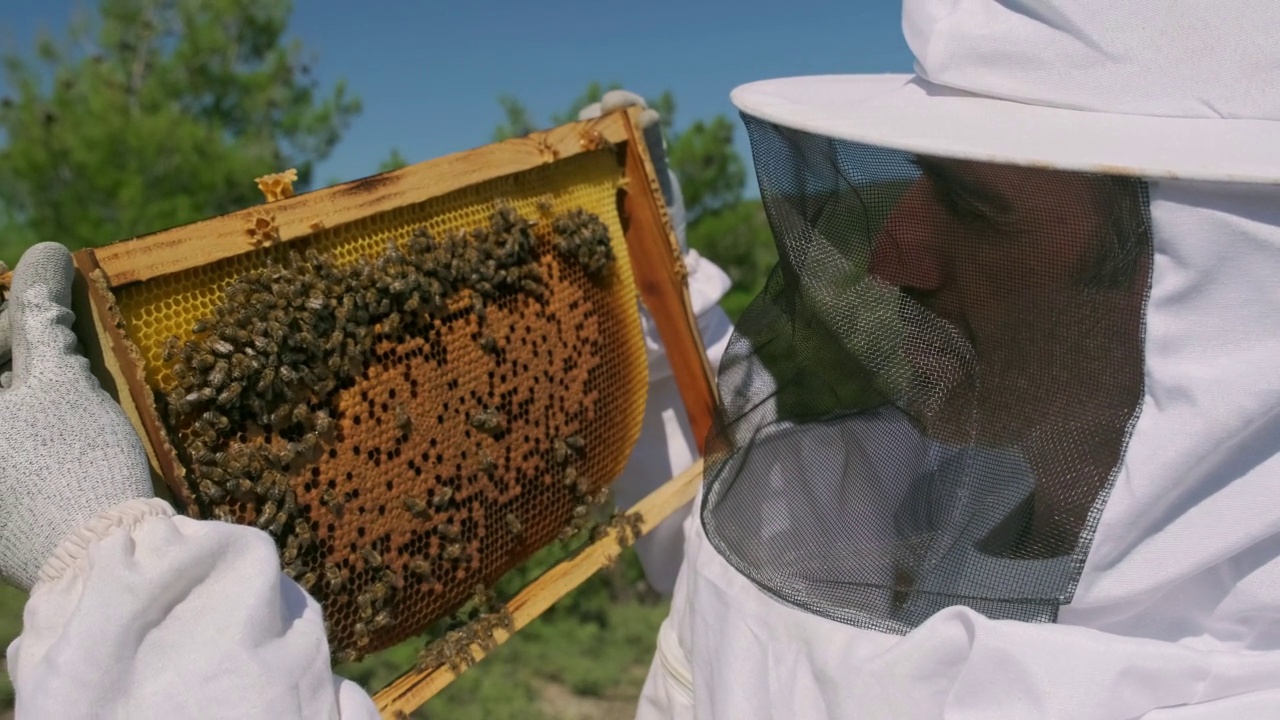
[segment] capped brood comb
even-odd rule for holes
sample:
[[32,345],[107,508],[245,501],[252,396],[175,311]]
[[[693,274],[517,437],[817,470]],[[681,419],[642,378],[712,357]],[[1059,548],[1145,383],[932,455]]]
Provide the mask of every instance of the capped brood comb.
[[78,318],[100,377],[121,402],[145,440],[159,486],[188,515],[256,525],[276,538],[284,570],[321,600],[337,659],[356,658],[421,632],[543,546],[583,526],[585,513],[622,469],[638,434],[648,384],[636,297],[643,297],[668,348],[696,433],[704,437],[714,403],[701,343],[690,313],[679,258],[633,114],[623,111],[338,186],[76,254],[83,290]]

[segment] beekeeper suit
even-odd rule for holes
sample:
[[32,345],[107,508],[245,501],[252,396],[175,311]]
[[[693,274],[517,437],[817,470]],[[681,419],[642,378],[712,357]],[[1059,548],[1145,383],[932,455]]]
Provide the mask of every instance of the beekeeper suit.
[[[630,507],[693,464],[700,454],[669,360],[651,314],[641,304],[640,315],[648,356],[649,387],[640,435],[624,469],[610,488],[619,507]],[[646,145],[654,165],[687,272],[687,284],[691,304],[712,373],[716,371],[732,332],[732,321],[718,303],[731,287],[731,280],[721,268],[687,244],[685,202],[677,175],[669,169],[659,114],[638,95],[622,89],[605,93],[601,101],[587,105],[578,116],[583,121],[627,106],[641,107],[640,121]],[[691,503],[675,511],[637,541],[634,547],[649,585],[665,596],[672,593],[683,555],[684,521],[689,515]]]
[[686,524],[686,556],[640,704],[639,719],[995,718],[1196,720],[1280,717],[1280,313],[1280,101],[1277,8],[1270,0],[1140,3],[1087,0],[1004,2],[904,1],[903,28],[916,60],[916,74],[795,78],[751,83],[732,92],[746,125],[780,261],[765,290],[738,322],[720,367],[721,416],[708,448],[704,487]]

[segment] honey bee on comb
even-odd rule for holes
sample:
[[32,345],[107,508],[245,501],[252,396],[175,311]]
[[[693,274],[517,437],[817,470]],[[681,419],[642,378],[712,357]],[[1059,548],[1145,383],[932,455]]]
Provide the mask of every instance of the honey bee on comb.
[[[606,458],[604,447],[624,445],[627,428],[613,430],[593,414],[606,403],[635,408],[635,431],[643,401],[644,347],[630,326],[635,322],[635,290],[613,283],[619,263],[608,222],[581,206],[557,214],[550,202],[526,216],[500,202],[483,221],[429,230],[419,224],[351,253],[338,229],[256,250],[217,286],[220,293],[149,349],[157,405],[180,461],[190,469],[185,488],[197,513],[258,527],[276,540],[286,573],[306,586],[324,608],[335,660],[358,658],[417,634],[466,603],[471,586],[492,583],[527,554],[551,542],[566,525],[583,530],[596,488],[621,469],[625,451]],[[465,663],[463,648],[491,645],[493,628],[511,624],[494,612],[424,654],[446,663]],[[602,357],[598,347],[622,342],[631,354],[619,362]],[[617,212],[613,194],[595,207]]]

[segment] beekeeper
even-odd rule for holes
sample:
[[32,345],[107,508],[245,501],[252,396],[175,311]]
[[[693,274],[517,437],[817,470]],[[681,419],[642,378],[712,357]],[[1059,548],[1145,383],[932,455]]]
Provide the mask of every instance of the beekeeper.
[[[0,316],[0,364],[11,362],[11,369],[0,376],[0,431],[5,455],[0,460],[0,579],[31,593],[23,614],[23,631],[6,652],[19,718],[336,718],[378,717],[366,691],[332,674],[321,609],[314,599],[280,572],[277,550],[270,536],[252,527],[189,519],[153,494],[145,451],[125,415],[92,375],[72,329],[70,255],[62,245],[45,242],[26,251],[16,269],[7,309]],[[691,463],[698,452],[652,320],[643,313],[652,384],[641,439],[615,493],[628,506]],[[665,188],[690,275],[691,296],[714,363],[729,338],[730,322],[716,304],[729,286],[727,275],[684,245],[683,201],[674,177]],[[647,574],[657,588],[670,592],[681,557],[681,524],[677,518],[638,546]],[[666,171],[656,113],[647,109],[643,118],[656,162]],[[604,111],[644,102],[633,94],[614,92],[604,98]]]
[[948,718],[1215,720],[1280,717],[1280,200],[1280,45],[1275,42],[1280,10],[1272,0],[1129,2],[1074,0],[996,2],[905,0],[902,28],[916,59],[916,75],[836,75],[763,81],[736,88],[780,260],[768,286],[738,323],[720,366],[721,425],[709,444],[704,485],[686,526],[686,555],[640,705],[639,719]]

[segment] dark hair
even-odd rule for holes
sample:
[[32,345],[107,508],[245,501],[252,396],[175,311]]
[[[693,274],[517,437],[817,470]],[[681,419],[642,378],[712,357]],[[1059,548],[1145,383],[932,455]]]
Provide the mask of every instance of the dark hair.
[[1147,184],[1140,178],[1113,176],[1098,176],[1096,196],[1098,209],[1104,220],[1104,234],[1100,251],[1082,274],[1080,281],[1084,287],[1092,289],[1113,289],[1131,286],[1141,265],[1140,260],[1151,248],[1151,227]]

